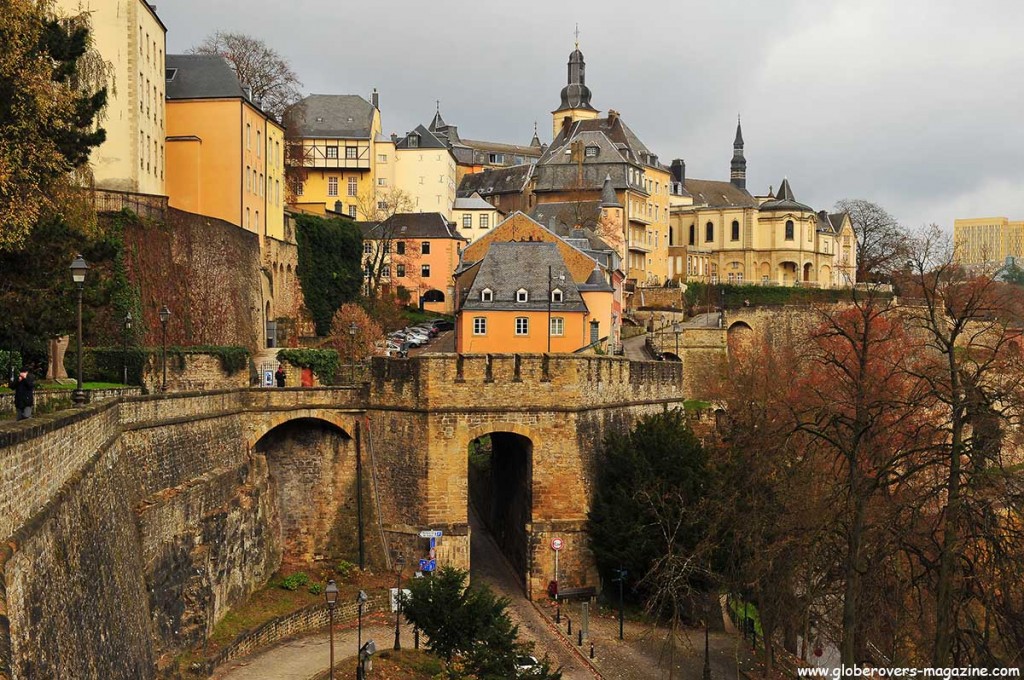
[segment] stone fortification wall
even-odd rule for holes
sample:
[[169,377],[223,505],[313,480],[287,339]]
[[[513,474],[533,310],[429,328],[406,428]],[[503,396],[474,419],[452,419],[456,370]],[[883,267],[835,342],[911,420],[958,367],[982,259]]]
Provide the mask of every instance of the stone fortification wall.
[[[189,353],[178,356],[167,355],[167,391],[204,391],[248,387],[250,380],[249,371],[243,369],[231,374],[224,370],[220,358],[214,355]],[[154,393],[160,391],[163,381],[163,363],[158,352],[149,357],[142,370],[142,383],[147,393]]]
[[[71,407],[71,390],[63,389],[38,390],[34,391],[35,412],[38,413],[44,410],[54,410],[58,408]],[[142,393],[141,388],[132,387],[128,388],[106,389],[94,389],[86,390],[89,403],[95,403],[123,396],[136,396]],[[13,392],[0,394],[0,416],[13,416],[15,412]]]

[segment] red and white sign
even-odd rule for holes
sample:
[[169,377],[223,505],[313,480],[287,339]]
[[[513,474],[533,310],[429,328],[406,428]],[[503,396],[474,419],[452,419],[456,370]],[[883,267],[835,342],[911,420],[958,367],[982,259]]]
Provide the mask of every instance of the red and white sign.
[[555,551],[560,551],[563,547],[563,543],[562,539],[558,538],[553,538],[551,541],[551,548]]

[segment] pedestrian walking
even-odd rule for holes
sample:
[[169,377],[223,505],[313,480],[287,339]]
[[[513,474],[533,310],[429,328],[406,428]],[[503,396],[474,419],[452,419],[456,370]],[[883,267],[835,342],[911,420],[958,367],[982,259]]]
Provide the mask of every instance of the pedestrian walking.
[[275,378],[277,387],[281,388],[285,387],[286,376],[286,372],[284,371],[283,367],[280,363],[275,373]]
[[34,380],[29,371],[28,367],[22,367],[17,377],[9,382],[9,386],[14,392],[14,402],[18,421],[31,417],[34,404]]

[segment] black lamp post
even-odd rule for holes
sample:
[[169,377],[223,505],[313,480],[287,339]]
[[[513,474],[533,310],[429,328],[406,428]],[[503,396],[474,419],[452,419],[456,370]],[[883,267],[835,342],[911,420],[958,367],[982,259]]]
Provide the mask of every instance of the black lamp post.
[[402,606],[401,576],[405,563],[405,557],[399,554],[396,559],[397,573],[396,604],[395,639],[393,649],[401,651],[400,632],[400,617]]
[[124,322],[123,345],[123,384],[127,386],[128,384],[128,373],[127,360],[128,342],[132,327],[132,316],[130,310],[125,314]]
[[365,592],[360,590],[357,596],[358,611],[357,638],[357,680],[363,680],[364,676],[364,669],[362,661],[363,652],[361,636],[362,632],[362,618],[364,605],[368,598]]
[[355,339],[359,329],[358,325],[353,320],[348,329],[351,340],[350,349],[351,353],[350,360],[350,383],[355,384],[354,377]]
[[77,352],[77,381],[76,388],[72,393],[72,402],[76,405],[83,405],[86,400],[86,394],[83,388],[83,358],[82,354],[83,350],[82,335],[83,331],[82,316],[82,304],[84,283],[89,266],[81,255],[77,255],[70,267],[72,278],[77,287],[77,334],[76,338]]
[[625,578],[629,572],[621,567],[616,570],[616,580],[619,585],[619,639],[624,640],[624,596],[623,591]]
[[333,578],[328,583],[324,591],[325,599],[329,613],[329,639],[330,657],[329,676],[330,680],[334,680],[334,665],[333,622],[334,612],[337,602],[339,591]]
[[162,380],[161,391],[167,391],[167,375],[166,352],[167,345],[166,340],[166,334],[167,326],[171,313],[168,307],[165,304],[159,312],[159,317],[162,328]]
[[[551,353],[551,323],[552,303],[553,289],[552,291],[553,277],[552,267],[549,264],[547,314],[547,323],[548,327],[547,332],[547,352]],[[564,274],[559,274],[558,279],[560,283],[564,283],[565,279]]]

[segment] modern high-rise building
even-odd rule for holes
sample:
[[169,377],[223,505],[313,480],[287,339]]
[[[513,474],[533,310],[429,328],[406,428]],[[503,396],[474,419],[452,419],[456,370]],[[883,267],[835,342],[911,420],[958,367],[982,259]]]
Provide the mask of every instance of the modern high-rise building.
[[958,262],[967,265],[975,265],[1004,262],[1008,257],[1019,258],[1024,257],[1024,221],[1011,221],[1006,217],[974,218],[956,219],[954,223],[954,241],[956,248],[955,255]]

